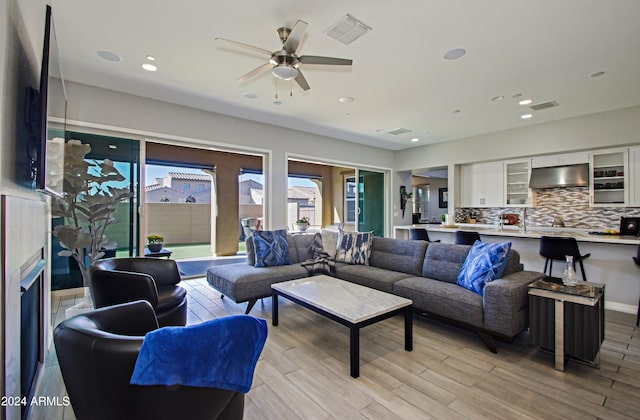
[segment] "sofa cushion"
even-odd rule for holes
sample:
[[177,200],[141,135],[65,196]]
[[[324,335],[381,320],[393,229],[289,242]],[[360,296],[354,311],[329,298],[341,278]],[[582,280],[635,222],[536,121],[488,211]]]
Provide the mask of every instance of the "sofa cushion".
[[210,267],[207,271],[207,279],[208,283],[224,295],[229,297],[238,302],[243,302],[252,299],[269,296],[271,295],[271,284],[279,282],[301,278],[308,276],[307,269],[298,264],[269,267],[254,267],[244,263],[238,263]]
[[324,251],[328,254],[331,259],[335,258],[338,240],[338,231],[330,230],[326,229],[322,229],[321,234],[322,246]]
[[253,235],[246,237],[245,243],[247,256],[247,263],[252,266],[255,266],[255,253]]
[[292,246],[295,250],[295,258],[290,251],[290,257],[291,263],[300,263],[313,258],[313,249],[314,239],[316,235],[304,234],[290,235],[286,235],[291,238],[290,250]]
[[469,252],[465,260],[459,275],[457,284],[478,294],[483,295],[485,284],[497,278],[503,273],[511,246],[511,242],[507,242],[500,244],[488,243],[476,241]]
[[416,276],[421,274],[422,265],[426,249],[429,244],[425,241],[408,240],[374,237],[372,241],[371,254],[369,264],[376,267],[389,270],[406,273]]
[[287,265],[290,264],[289,245],[287,238],[286,229],[271,231],[265,231],[255,230],[253,236],[254,240],[255,262],[255,267],[263,267]]
[[336,262],[344,262],[352,264],[369,265],[369,259],[371,252],[371,244],[373,236],[373,231],[360,233],[356,232],[350,232],[338,231],[338,240],[335,258]]
[[451,283],[457,283],[458,275],[463,264],[471,247],[470,245],[455,245],[443,243],[435,243],[431,242],[427,248],[421,275],[424,277]]
[[412,277],[400,280],[393,285],[393,293],[413,300],[413,307],[417,310],[435,314],[477,327],[483,328],[483,298],[478,294],[452,283],[421,277]]
[[388,270],[371,266],[344,264],[337,263],[335,269],[335,277],[345,280],[364,286],[390,293],[392,292],[393,284],[398,281],[412,276],[410,274]]
[[501,277],[509,275],[513,273],[523,271],[525,267],[520,262],[520,255],[517,250],[511,249],[508,255],[507,261],[503,272]]

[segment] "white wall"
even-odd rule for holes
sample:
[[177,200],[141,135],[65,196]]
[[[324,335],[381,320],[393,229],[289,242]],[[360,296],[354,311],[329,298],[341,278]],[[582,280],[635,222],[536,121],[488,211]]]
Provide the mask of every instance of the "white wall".
[[268,202],[267,215],[267,228],[281,228],[287,225],[287,160],[289,156],[305,157],[334,164],[348,166],[364,166],[370,168],[392,168],[393,152],[312,134],[209,112],[75,83],[67,83],[68,101],[67,119],[85,124],[105,126],[144,137],[163,139],[178,137],[190,142],[208,146],[231,147],[240,150],[257,150],[267,153],[267,167],[265,181],[271,198]]
[[506,159],[538,155],[620,146],[640,143],[640,106],[583,116],[470,137],[458,140],[430,145],[396,152],[394,166],[398,170],[406,170],[444,166],[450,164],[455,164]]

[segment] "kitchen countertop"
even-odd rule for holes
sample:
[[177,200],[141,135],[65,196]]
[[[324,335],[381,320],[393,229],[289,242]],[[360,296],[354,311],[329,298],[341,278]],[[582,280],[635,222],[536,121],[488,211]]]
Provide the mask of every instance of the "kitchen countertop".
[[519,227],[506,225],[501,231],[497,225],[477,224],[469,224],[461,223],[456,225],[446,226],[435,224],[425,224],[403,225],[394,226],[394,234],[399,230],[407,230],[410,228],[424,228],[431,232],[456,232],[457,230],[472,231],[476,231],[482,235],[526,238],[537,239],[543,236],[575,237],[577,241],[582,242],[621,244],[637,245],[640,244],[640,237],[633,236],[594,234],[588,232],[597,230],[566,228],[540,227],[528,227],[524,233]]

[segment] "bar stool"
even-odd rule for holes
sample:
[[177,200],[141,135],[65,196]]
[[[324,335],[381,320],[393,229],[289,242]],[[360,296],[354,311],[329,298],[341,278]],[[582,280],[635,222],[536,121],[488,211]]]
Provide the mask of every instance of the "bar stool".
[[588,258],[590,254],[581,255],[578,246],[576,239],[572,237],[559,237],[541,236],[540,241],[540,255],[545,258],[544,273],[547,274],[547,266],[549,266],[548,276],[552,278],[552,268],[553,260],[562,261],[566,261],[566,256],[568,255],[573,257],[573,265],[574,271],[576,262],[579,263],[582,274],[583,281],[586,281],[586,276],[583,263],[584,259]]
[[[429,238],[427,230],[423,228],[409,228],[409,239],[414,240],[422,240],[426,241],[431,242]],[[437,241],[432,241],[435,242],[440,242],[440,240],[435,240]]]
[[472,231],[457,231],[456,234],[455,244],[472,245],[474,244],[476,240],[481,241],[480,236],[478,232]]
[[[639,244],[637,252],[637,256],[633,257],[632,257],[637,266],[640,268],[640,246]],[[639,326],[640,324],[640,301],[639,299],[638,311],[636,325]]]

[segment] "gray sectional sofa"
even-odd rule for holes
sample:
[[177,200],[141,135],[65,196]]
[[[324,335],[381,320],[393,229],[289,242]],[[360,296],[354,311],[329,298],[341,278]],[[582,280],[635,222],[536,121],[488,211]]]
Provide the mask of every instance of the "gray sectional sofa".
[[[493,338],[511,339],[528,327],[528,284],[545,275],[540,272],[524,271],[517,250],[511,250],[503,276],[486,284],[483,296],[457,285],[457,277],[471,246],[374,237],[372,242],[369,265],[358,265],[335,262],[332,266],[332,274],[341,279],[405,297],[413,300],[413,307],[416,312],[452,322],[475,330],[488,348],[495,353],[496,349]],[[313,267],[305,263],[314,258],[313,235],[287,235],[291,265],[268,267],[254,267],[252,259],[252,238],[247,239],[248,262],[210,267],[207,273],[207,282],[222,294],[238,303],[249,302],[246,313],[250,311],[257,300],[271,295],[271,284],[303,277],[310,275]],[[330,247],[337,242],[337,232],[322,231],[322,240],[325,250],[330,254],[335,250]]]

